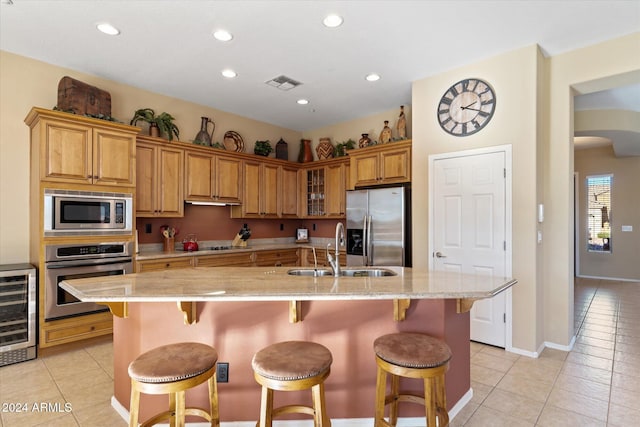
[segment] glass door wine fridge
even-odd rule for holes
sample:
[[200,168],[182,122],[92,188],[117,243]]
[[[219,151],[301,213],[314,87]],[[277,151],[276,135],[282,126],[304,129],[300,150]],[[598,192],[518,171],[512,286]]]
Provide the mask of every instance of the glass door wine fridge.
[[7,365],[36,358],[36,269],[30,264],[24,264],[12,264],[0,265],[0,367]]

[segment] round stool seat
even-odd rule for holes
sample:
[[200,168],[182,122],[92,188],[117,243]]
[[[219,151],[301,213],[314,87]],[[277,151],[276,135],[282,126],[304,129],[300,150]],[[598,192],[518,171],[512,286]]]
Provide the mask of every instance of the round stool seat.
[[418,369],[438,367],[448,362],[451,357],[451,351],[448,345],[439,339],[423,334],[415,333],[402,332],[388,334],[377,338],[374,342],[374,351],[377,356],[389,363],[399,366]]
[[197,376],[209,370],[216,364],[218,357],[216,350],[206,344],[188,342],[166,345],[155,348],[142,354],[129,365],[128,372],[130,377],[138,382],[149,383],[166,383],[179,381]]
[[327,348],[320,344],[312,342],[300,341],[287,341],[271,345],[257,352],[254,356],[252,362],[252,366],[255,372],[264,377],[280,381],[291,381],[314,377],[319,375],[328,370],[332,363],[332,357],[331,353]]

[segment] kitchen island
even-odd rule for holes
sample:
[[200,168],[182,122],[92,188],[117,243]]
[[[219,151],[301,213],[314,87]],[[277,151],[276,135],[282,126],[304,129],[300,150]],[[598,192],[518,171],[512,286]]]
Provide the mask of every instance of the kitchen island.
[[[376,368],[372,344],[377,336],[396,331],[419,331],[444,339],[452,349],[453,355],[446,379],[448,406],[452,408],[460,401],[462,405],[470,398],[469,309],[473,300],[491,297],[516,283],[514,279],[485,277],[398,267],[387,267],[396,275],[376,277],[361,276],[349,277],[290,275],[288,267],[198,267],[118,276],[79,279],[60,283],[62,287],[81,300],[108,303],[116,315],[114,322],[114,407],[129,408],[129,384],[127,365],[141,353],[160,345],[184,341],[203,342],[214,346],[220,355],[219,362],[229,362],[229,382],[219,384],[220,413],[223,421],[255,421],[259,416],[260,388],[253,378],[250,360],[256,351],[274,342],[288,340],[312,340],[327,346],[332,352],[334,360],[326,388],[329,416],[334,419],[372,418],[374,410]],[[142,396],[141,415],[143,419],[167,405],[166,396],[146,396]],[[187,398],[189,404],[205,405],[206,388],[197,388]],[[275,398],[284,404],[311,399],[296,393],[281,393]],[[406,407],[403,416],[422,416],[424,411],[412,405]],[[405,384],[408,389],[421,390],[421,381],[410,381]]]

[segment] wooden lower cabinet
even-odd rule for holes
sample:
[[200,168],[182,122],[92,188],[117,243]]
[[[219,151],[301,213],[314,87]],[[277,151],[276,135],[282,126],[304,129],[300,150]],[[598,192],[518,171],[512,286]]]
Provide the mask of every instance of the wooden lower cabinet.
[[172,257],[170,258],[161,258],[148,260],[136,261],[136,273],[178,268],[185,268],[195,266],[194,257]]
[[255,266],[298,266],[298,249],[287,249],[285,250],[267,250],[255,252]]
[[[314,267],[315,262],[314,257],[313,251],[307,247],[301,249],[302,253],[301,254],[301,266],[306,267]],[[317,267],[329,268],[330,266],[329,262],[328,262],[325,249],[316,248]],[[339,252],[340,266],[346,266],[346,252]]]
[[40,332],[39,347],[44,348],[110,334],[113,332],[113,324],[111,312],[103,312],[89,315],[47,322],[43,322],[40,326]]
[[196,266],[201,267],[224,267],[228,266],[249,267],[254,265],[254,252],[243,252],[239,253],[230,253],[215,255],[207,255],[195,257]]

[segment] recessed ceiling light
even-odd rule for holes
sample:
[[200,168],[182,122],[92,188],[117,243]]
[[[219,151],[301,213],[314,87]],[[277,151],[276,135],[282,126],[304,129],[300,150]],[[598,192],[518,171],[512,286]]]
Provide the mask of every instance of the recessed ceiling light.
[[305,105],[309,104],[309,101],[306,99],[301,99],[297,100],[297,103],[301,105]]
[[237,75],[238,74],[234,71],[230,69],[226,69],[221,72],[224,77],[229,78],[235,78]]
[[379,75],[375,73],[372,73],[365,76],[365,78],[367,81],[372,82],[376,81],[380,79],[380,75]]
[[329,15],[328,15],[324,18],[323,23],[326,27],[333,28],[340,26],[343,22],[343,18],[340,16],[335,14],[331,14]]
[[214,38],[215,38],[220,41],[226,42],[232,40],[233,37],[232,34],[225,30],[221,29],[220,30],[216,30],[213,34]]
[[119,35],[120,31],[112,25],[108,23],[100,23],[98,24],[97,25],[97,29],[103,33],[109,35]]

